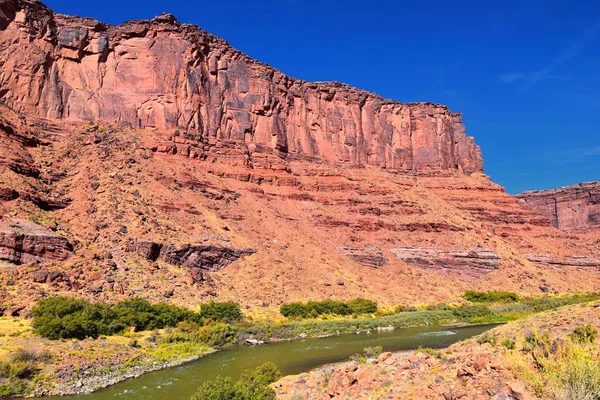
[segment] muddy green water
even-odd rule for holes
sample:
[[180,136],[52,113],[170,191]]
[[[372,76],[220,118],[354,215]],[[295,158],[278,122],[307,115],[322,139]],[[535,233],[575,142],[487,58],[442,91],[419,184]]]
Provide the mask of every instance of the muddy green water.
[[140,400],[187,400],[204,381],[213,379],[218,375],[229,376],[237,380],[243,370],[255,367],[267,361],[271,361],[278,365],[283,375],[297,374],[324,364],[346,360],[354,353],[361,352],[364,347],[382,346],[385,351],[396,351],[414,349],[419,346],[438,348],[445,347],[490,329],[495,325],[482,325],[457,328],[439,327],[400,329],[391,332],[367,334],[350,334],[318,339],[309,339],[258,346],[241,346],[223,350],[194,362],[182,366],[146,374],[138,378],[126,381],[92,394],[68,397],[62,399],[99,400],[117,399]]

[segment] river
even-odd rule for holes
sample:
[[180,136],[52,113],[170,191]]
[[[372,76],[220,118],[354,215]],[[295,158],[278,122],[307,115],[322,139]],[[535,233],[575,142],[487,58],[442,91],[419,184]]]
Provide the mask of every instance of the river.
[[240,346],[226,349],[179,367],[149,373],[138,378],[125,381],[93,394],[67,397],[66,399],[91,400],[125,399],[130,400],[188,400],[204,381],[213,379],[218,375],[229,376],[237,380],[243,370],[255,367],[267,361],[271,361],[278,365],[283,375],[297,374],[328,363],[346,360],[353,354],[361,352],[364,347],[382,346],[385,351],[397,351],[414,349],[419,346],[441,348],[483,332],[495,325],[481,325],[456,328],[435,327],[400,329],[390,332],[367,334],[349,334],[318,339],[309,339],[283,342],[259,346]]

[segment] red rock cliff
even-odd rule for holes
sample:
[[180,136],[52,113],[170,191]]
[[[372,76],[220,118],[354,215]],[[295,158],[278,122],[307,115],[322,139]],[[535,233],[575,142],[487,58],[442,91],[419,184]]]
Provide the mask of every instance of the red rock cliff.
[[555,227],[565,230],[573,230],[600,229],[600,182],[588,182],[552,190],[530,191],[524,192],[516,196],[521,204],[525,205],[539,212],[549,218]]
[[445,106],[428,103],[401,104],[339,83],[312,83],[290,78],[234,49],[226,42],[192,25],[178,23],[171,15],[164,15],[149,21],[131,21],[119,26],[109,26],[91,19],[57,15],[40,3],[32,0],[0,0],[0,95],[4,103],[20,112],[33,113],[46,118],[70,120],[105,120],[164,130],[180,130],[200,143],[203,153],[224,144],[251,154],[255,152],[273,152],[282,157],[319,157],[333,163],[364,164],[407,170],[458,170],[467,173],[483,171],[480,149],[466,133],[459,113],[452,112]]

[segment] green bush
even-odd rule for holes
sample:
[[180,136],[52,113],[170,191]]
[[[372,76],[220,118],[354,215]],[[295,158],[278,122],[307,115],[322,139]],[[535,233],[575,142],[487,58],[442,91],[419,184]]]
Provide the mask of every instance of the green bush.
[[201,305],[200,310],[198,314],[202,322],[206,320],[223,322],[232,323],[240,321],[242,318],[242,314],[239,305],[233,302],[216,302],[212,301]]
[[214,381],[205,382],[191,398],[191,400],[238,400],[236,389],[230,377],[217,376]]
[[276,396],[275,392],[269,386],[281,377],[279,370],[273,363],[268,362],[252,370],[245,371],[237,382],[233,383],[230,377],[217,377],[213,382],[207,382],[202,385],[197,393],[192,396],[191,400],[275,400]]
[[224,346],[229,344],[233,344],[238,341],[238,333],[236,328],[222,322],[218,322],[199,328],[195,335],[195,340],[211,346]]
[[96,338],[101,335],[111,335],[123,332],[129,327],[133,327],[137,330],[152,330],[173,327],[182,322],[186,322],[201,325],[213,321],[234,322],[242,319],[241,311],[238,304],[231,302],[218,303],[212,302],[202,305],[199,312],[195,313],[187,309],[173,305],[162,303],[154,305],[143,299],[129,299],[112,305],[103,303],[90,303],[85,301],[61,297],[41,299],[32,310],[34,332],[42,336],[51,339],[67,339],[72,338],[83,339],[87,337]]
[[479,291],[467,290],[463,296],[464,299],[471,302],[480,303],[486,303],[501,302],[506,303],[511,302],[515,302],[519,300],[519,296],[515,293],[503,291],[497,291],[481,292]]
[[291,303],[285,303],[280,306],[280,313],[284,316],[288,318],[306,318],[310,315],[310,311],[306,304],[299,302],[293,302]]
[[377,312],[377,304],[373,301],[361,298],[357,298],[348,302],[348,306],[352,309],[353,314],[371,314]]
[[481,317],[491,315],[493,314],[492,310],[488,307],[484,305],[474,305],[472,306],[463,306],[450,309],[457,318],[463,319],[467,319],[477,317]]
[[282,315],[288,318],[314,318],[323,315],[336,315],[345,316],[353,314],[371,314],[377,312],[377,303],[366,299],[358,298],[348,302],[338,301],[329,299],[320,301],[309,301],[306,303],[299,302],[285,303],[280,306],[280,311]]
[[572,341],[582,344],[587,343],[594,343],[597,337],[598,332],[596,328],[589,324],[582,326],[576,328],[572,334],[568,334]]

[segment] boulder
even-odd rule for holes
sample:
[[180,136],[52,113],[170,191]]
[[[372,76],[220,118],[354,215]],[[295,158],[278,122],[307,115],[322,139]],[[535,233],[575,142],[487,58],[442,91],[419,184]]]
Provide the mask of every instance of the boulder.
[[35,263],[48,261],[67,260],[72,254],[73,248],[67,239],[32,221],[15,219],[7,223],[0,225],[0,260],[7,261],[14,264]]

